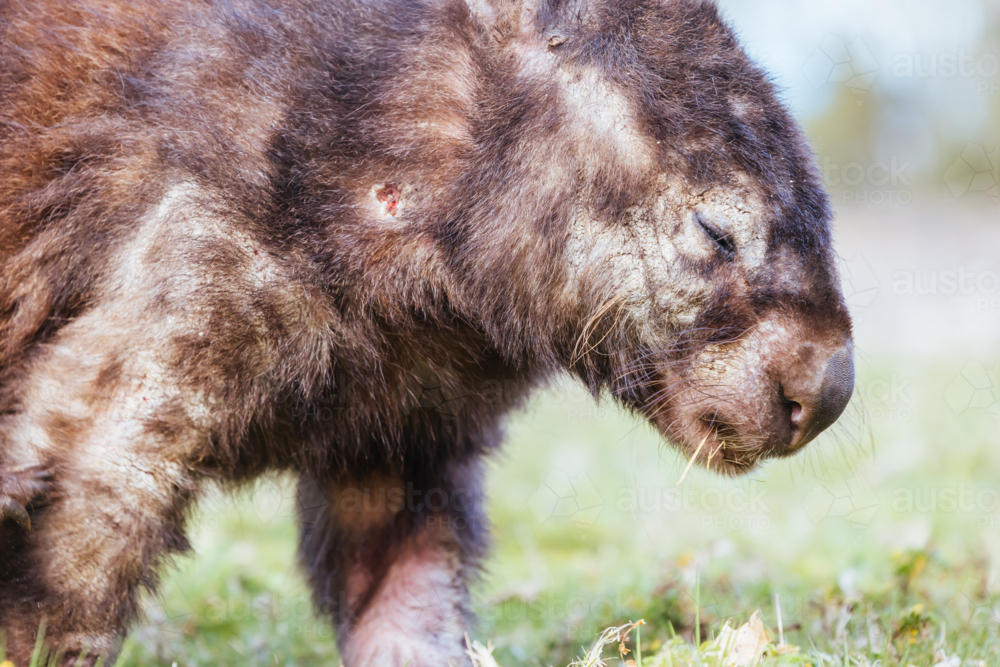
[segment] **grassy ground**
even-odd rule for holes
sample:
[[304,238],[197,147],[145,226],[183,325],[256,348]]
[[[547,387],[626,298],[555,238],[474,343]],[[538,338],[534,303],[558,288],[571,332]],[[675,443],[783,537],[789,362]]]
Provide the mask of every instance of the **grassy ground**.
[[[678,487],[684,461],[643,424],[607,405],[598,407],[578,387],[557,385],[511,422],[507,449],[494,461],[488,489],[497,546],[473,595],[480,619],[471,639],[495,645],[493,656],[501,666],[566,665],[581,656],[605,628],[641,618],[644,665],[718,665],[703,649],[695,659],[692,645],[712,641],[727,621],[736,627],[758,610],[774,647],[778,642],[776,595],[780,600],[785,643],[799,650],[766,657],[766,664],[945,666],[1000,665],[1000,424],[1000,309],[991,305],[1000,295],[914,295],[893,287],[898,271],[994,270],[1000,229],[953,218],[949,228],[908,215],[895,222],[885,217],[841,224],[842,254],[852,263],[847,292],[857,315],[859,374],[855,406],[835,433],[825,435],[794,460],[771,463],[750,479],[728,480],[694,469]],[[240,497],[211,496],[191,527],[196,556],[180,559],[165,577],[160,598],[146,602],[145,620],[134,630],[121,665],[337,665],[338,657],[330,625],[313,617],[306,588],[294,566],[295,532],[289,480],[268,478]],[[897,240],[916,238],[934,247],[923,255]],[[611,645],[604,658],[618,655]]]
[[[609,407],[599,408],[574,387],[551,391],[511,425],[510,445],[494,466],[489,487],[497,546],[475,595],[480,622],[472,638],[492,642],[500,665],[564,665],[581,655],[605,627],[644,617],[643,641],[647,658],[672,646],[676,665],[696,639],[711,640],[727,620],[739,624],[758,608],[773,641],[778,643],[775,595],[780,597],[785,641],[800,652],[769,658],[770,664],[949,665],[1000,664],[1000,600],[996,586],[1000,535],[1000,488],[995,477],[1000,453],[980,445],[996,441],[997,424],[987,408],[954,414],[926,409],[954,376],[948,364],[939,372],[884,392],[881,384],[893,382],[892,366],[865,369],[860,383],[877,449],[858,444],[858,426],[826,439],[802,459],[772,464],[751,480],[724,480],[696,470],[678,487],[683,462],[642,425]],[[213,497],[195,524],[196,558],[183,558],[166,578],[160,601],[151,601],[124,665],[337,665],[336,647],[328,625],[311,614],[307,591],[293,567],[295,538],[291,489],[287,480],[265,480],[242,498]],[[891,401],[904,402],[909,409],[886,418]]]

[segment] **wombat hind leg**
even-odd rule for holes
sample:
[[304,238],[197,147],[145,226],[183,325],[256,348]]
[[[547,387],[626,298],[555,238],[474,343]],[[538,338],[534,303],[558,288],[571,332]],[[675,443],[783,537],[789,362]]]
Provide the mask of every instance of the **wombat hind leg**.
[[0,524],[10,519],[26,531],[31,531],[31,522],[28,507],[45,496],[51,488],[51,473],[38,464],[34,464],[5,469],[0,468]]

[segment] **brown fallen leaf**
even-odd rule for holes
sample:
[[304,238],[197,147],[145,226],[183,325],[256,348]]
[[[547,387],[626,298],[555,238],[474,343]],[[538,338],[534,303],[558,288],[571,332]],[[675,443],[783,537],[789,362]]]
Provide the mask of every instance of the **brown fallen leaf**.
[[747,622],[734,631],[727,621],[707,652],[718,657],[726,667],[753,667],[758,664],[767,645],[768,641],[764,627],[759,617],[759,611],[756,611]]

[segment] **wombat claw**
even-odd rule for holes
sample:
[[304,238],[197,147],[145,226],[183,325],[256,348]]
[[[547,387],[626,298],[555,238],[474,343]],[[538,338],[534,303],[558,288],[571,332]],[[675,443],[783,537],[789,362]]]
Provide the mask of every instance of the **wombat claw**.
[[38,465],[28,465],[6,470],[0,469],[0,525],[7,519],[12,519],[25,531],[31,531],[31,521],[26,505],[42,496],[49,490],[51,474]]
[[29,514],[23,505],[17,501],[10,498],[2,498],[0,501],[0,523],[8,518],[13,520],[27,532],[31,530],[31,523]]

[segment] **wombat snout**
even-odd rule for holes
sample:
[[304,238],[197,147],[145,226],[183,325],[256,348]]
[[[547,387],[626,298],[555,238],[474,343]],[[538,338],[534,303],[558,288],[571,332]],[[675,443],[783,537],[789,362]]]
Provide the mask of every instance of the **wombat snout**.
[[788,383],[782,381],[783,396],[790,405],[790,413],[792,438],[788,446],[789,453],[802,447],[835,422],[846,408],[853,393],[855,375],[852,348],[845,345],[829,356],[826,362],[810,373],[793,373],[793,380]]

